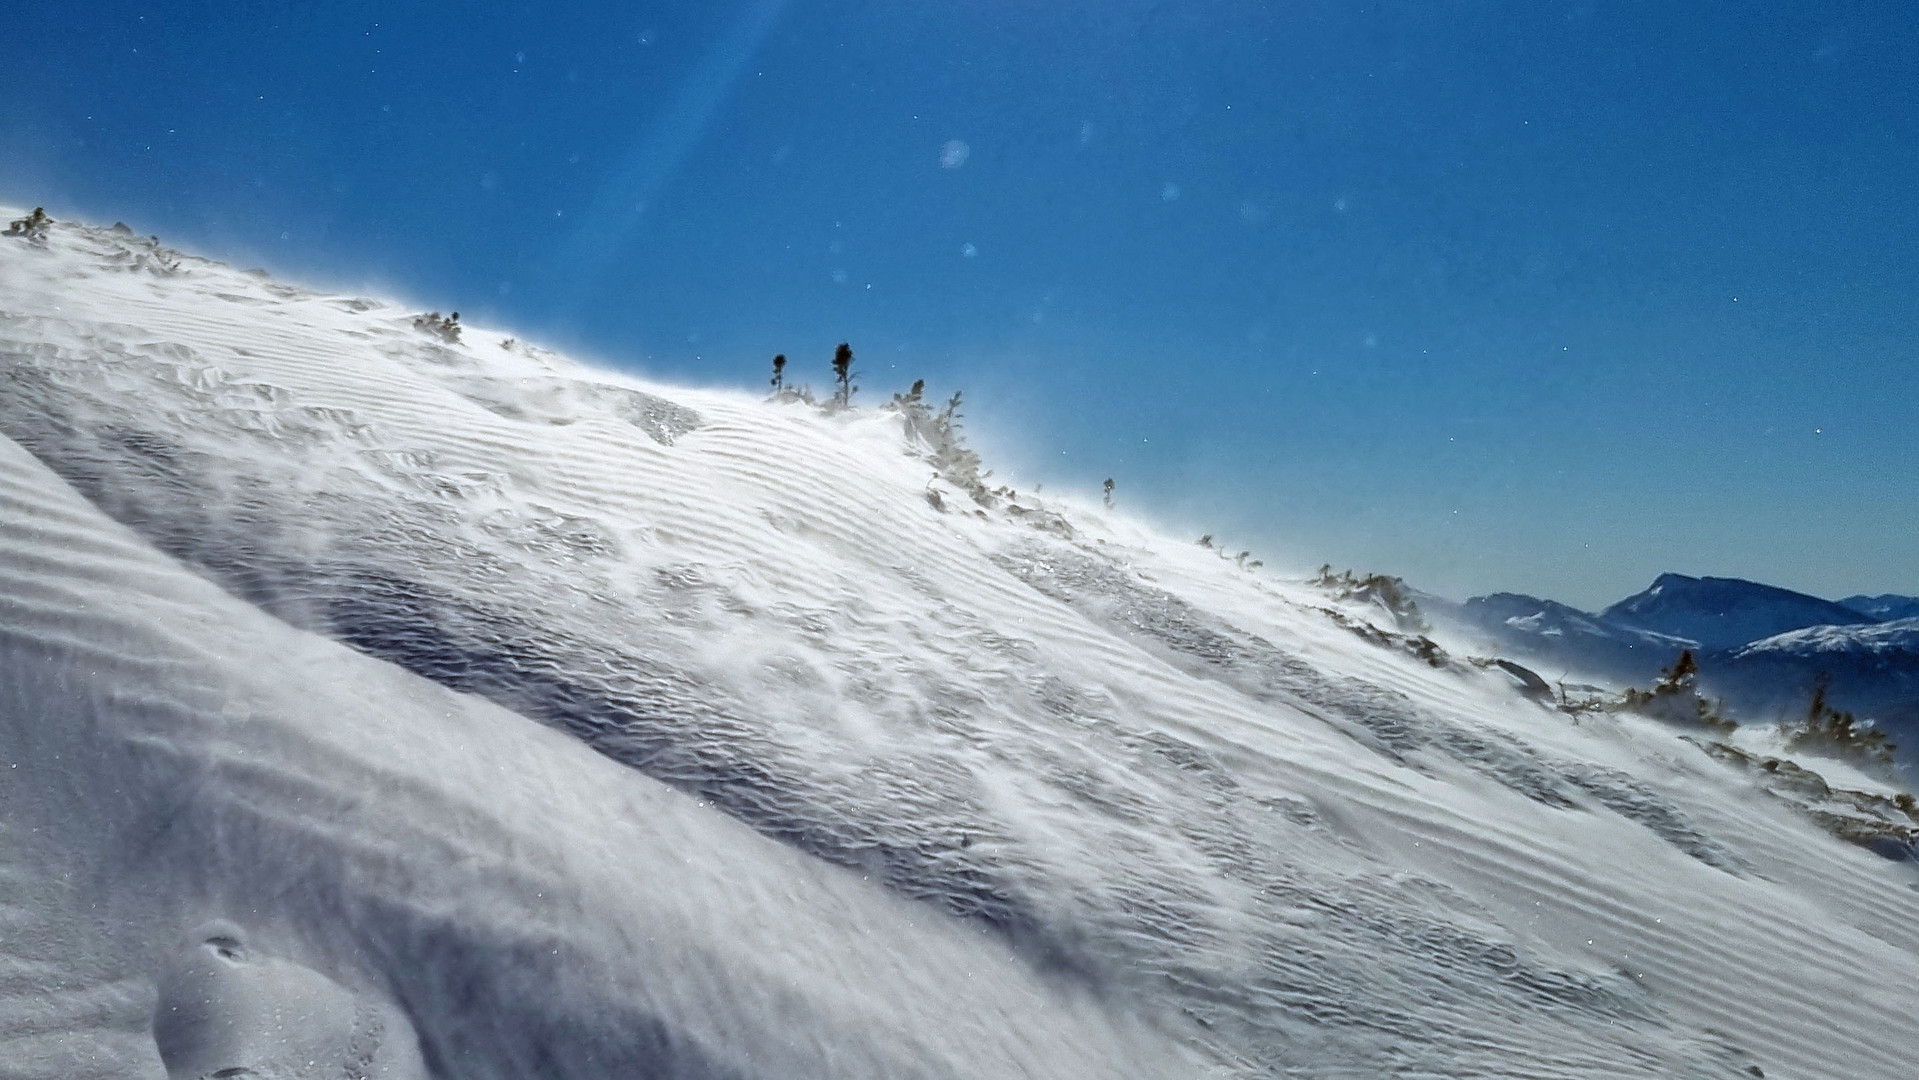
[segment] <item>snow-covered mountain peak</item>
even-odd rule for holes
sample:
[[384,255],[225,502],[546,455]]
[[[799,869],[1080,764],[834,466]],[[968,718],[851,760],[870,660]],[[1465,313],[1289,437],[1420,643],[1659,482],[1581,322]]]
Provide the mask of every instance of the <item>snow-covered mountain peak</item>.
[[1813,625],[1844,625],[1877,621],[1835,603],[1777,587],[1733,578],[1697,577],[1668,573],[1660,575],[1647,590],[1613,604],[1600,614],[1609,621],[1678,638],[1687,638],[1708,649],[1730,648],[1790,630]]
[[1838,626],[1830,625],[1812,626],[1786,632],[1747,644],[1735,655],[1742,658],[1763,653],[1795,653],[1805,655],[1826,653],[1863,654],[1888,658],[1896,656],[1905,657],[1908,664],[1919,664],[1919,617],[1884,622]]

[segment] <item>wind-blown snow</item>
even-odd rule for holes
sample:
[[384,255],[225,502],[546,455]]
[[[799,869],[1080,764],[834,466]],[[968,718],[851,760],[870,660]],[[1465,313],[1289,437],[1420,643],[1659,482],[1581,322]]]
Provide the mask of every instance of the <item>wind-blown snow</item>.
[[57,224],[45,247],[0,238],[0,765],[5,765],[0,870],[0,1054],[21,1076],[164,1076],[148,1018],[195,927],[227,919],[260,955],[308,972],[414,1032],[425,1068],[442,1077],[1752,1076],[1907,1076],[1919,997],[1919,875],[1828,834],[1671,730],[1628,716],[1570,720],[1515,693],[1510,680],[1336,608],[1312,586],[1272,580],[1089,506],[1028,499],[982,507],[931,475],[883,410],[838,415],[596,371],[475,327],[448,345],[387,304],[295,289],[107,231]]

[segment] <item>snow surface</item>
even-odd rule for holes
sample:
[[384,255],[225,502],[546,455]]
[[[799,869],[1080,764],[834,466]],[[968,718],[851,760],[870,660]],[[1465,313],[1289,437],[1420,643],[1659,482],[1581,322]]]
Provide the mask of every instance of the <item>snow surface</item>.
[[0,237],[0,1073],[21,1077],[190,1077],[229,1058],[265,1077],[362,1075],[461,1077],[1747,1077],[1905,1078],[1919,1046],[1919,873],[1840,840],[1672,730],[1630,715],[1570,719],[1523,697],[1504,673],[1431,651],[1307,584],[1273,580],[1090,504],[1025,497],[981,507],[931,473],[884,410],[834,414],[597,371],[473,326],[448,345],[389,303],[296,289],[107,230],[56,224],[45,246]]

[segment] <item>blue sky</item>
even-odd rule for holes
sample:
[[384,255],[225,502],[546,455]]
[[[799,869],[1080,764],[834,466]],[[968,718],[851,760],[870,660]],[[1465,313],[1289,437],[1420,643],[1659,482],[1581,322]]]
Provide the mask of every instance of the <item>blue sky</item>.
[[1004,476],[1092,493],[1111,475],[1123,504],[1281,564],[1387,570],[1444,593],[1525,590],[1595,607],[1644,586],[1661,570],[1751,577],[1826,595],[1919,589],[1919,29],[1904,3],[1728,3],[1688,11],[1667,3],[1251,3],[1240,0],[989,0],[953,5],[777,0],[605,5],[16,3],[7,8],[16,43],[0,73],[0,199],[136,226],[184,247],[324,283],[381,288],[665,379],[757,387],[775,351],[820,384],[837,341],[854,343],[870,403],[922,376],[936,393],[964,387],[977,440]]

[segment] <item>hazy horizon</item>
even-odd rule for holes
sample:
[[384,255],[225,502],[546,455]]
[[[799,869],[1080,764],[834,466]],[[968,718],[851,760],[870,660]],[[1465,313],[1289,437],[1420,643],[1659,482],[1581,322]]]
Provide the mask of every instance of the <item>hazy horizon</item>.
[[561,12],[377,5],[208,7],[22,4],[14,21],[37,29],[0,81],[0,200],[155,231],[171,244],[307,281],[363,284],[665,379],[754,388],[777,351],[818,386],[836,341],[854,344],[869,405],[923,377],[934,394],[965,390],[974,439],[1005,477],[1089,496],[1111,475],[1122,507],[1287,566],[1380,570],[1442,595],[1526,591],[1594,610],[1646,587],[1659,572],[1748,578],[1833,599],[1856,593],[1919,593],[1919,314],[1919,34],[1895,4],[1757,6],[1687,14],[1651,4],[1377,6],[1151,3],[926,10],[760,0],[706,5],[581,6]]

